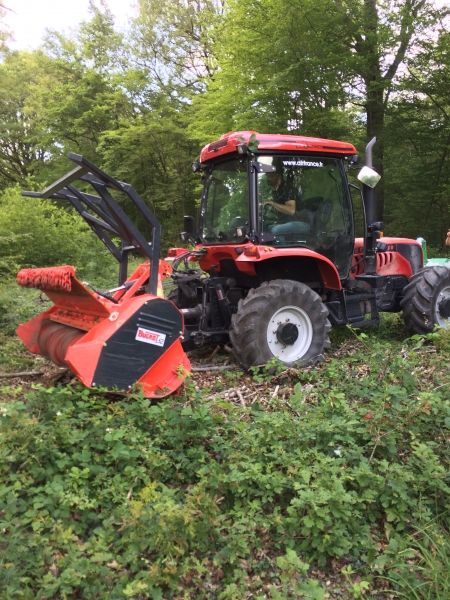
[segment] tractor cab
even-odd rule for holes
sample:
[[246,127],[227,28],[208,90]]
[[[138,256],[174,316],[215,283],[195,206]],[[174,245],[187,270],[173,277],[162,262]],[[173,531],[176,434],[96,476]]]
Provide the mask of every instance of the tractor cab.
[[249,242],[281,248],[308,248],[330,259],[336,267],[341,278],[346,277],[350,268],[354,242],[353,213],[346,175],[346,160],[357,151],[346,143],[343,153],[342,143],[297,136],[269,135],[257,137],[257,151],[240,142],[244,134],[232,134],[221,139],[227,143],[216,150],[210,159],[212,143],[202,151],[201,159],[209,159],[201,163],[204,174],[204,186],[199,220],[198,241],[203,245],[228,245]]

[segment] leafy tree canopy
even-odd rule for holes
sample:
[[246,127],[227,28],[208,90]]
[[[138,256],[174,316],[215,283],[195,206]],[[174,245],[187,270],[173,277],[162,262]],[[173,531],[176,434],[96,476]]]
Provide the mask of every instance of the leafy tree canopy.
[[84,154],[134,185],[167,221],[166,232],[177,231],[181,212],[194,204],[194,183],[188,167],[201,145],[232,129],[298,133],[352,141],[362,149],[367,139],[376,136],[376,166],[384,175],[384,189],[379,187],[380,213],[386,197],[387,232],[420,236],[418,221],[435,244],[442,240],[442,231],[448,226],[449,142],[448,8],[438,9],[431,0],[236,0],[159,1],[140,0],[138,16],[126,33],[117,32],[112,16],[101,0],[91,3],[91,16],[71,38],[53,31],[40,49],[30,53],[5,51],[0,66],[0,188],[32,179],[38,185],[59,175],[68,165],[64,157],[69,150]]

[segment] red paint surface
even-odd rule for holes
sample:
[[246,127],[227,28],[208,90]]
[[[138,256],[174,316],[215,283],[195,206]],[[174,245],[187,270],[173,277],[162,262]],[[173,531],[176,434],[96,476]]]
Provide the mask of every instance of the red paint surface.
[[[56,271],[58,278],[45,278],[45,290],[41,285],[43,279],[41,270],[37,273],[28,272],[22,277],[29,288],[36,283],[54,303],[52,307],[17,328],[17,333],[29,351],[46,356],[56,364],[68,366],[80,381],[89,388],[95,385],[94,376],[102,351],[109,338],[136,313],[144,303],[158,297],[141,291],[149,277],[149,263],[143,263],[128,278],[134,283],[126,290],[118,293],[116,302],[96,294],[76,278],[74,268]],[[190,363],[182,348],[180,338],[172,343],[160,359],[153,364],[139,381],[146,397],[162,397],[174,392],[183,382],[191,369]],[[162,260],[159,266],[159,282],[171,273],[171,266]],[[60,284],[61,275],[64,285]]]
[[207,272],[214,271],[220,275],[220,261],[230,259],[234,261],[237,269],[243,273],[250,275],[256,275],[255,264],[270,260],[277,260],[285,258],[298,258],[299,261],[306,258],[316,261],[325,287],[331,289],[338,290],[342,288],[341,282],[337,269],[331,260],[315,251],[304,248],[276,248],[271,246],[248,244],[241,245],[199,246],[197,249],[203,248],[207,252],[199,261],[200,267]]
[[203,148],[200,154],[200,161],[203,162],[228,154],[237,152],[237,146],[242,143],[249,144],[251,136],[255,136],[255,139],[258,144],[258,151],[266,151],[283,152],[290,151],[294,152],[315,153],[350,156],[357,154],[356,148],[350,143],[318,138],[293,135],[267,134],[259,133],[252,131],[227,132],[218,140],[209,144]]

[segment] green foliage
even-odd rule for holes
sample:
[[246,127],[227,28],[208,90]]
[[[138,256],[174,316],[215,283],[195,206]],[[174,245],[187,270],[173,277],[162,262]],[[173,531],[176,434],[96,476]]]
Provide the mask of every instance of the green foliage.
[[28,113],[25,108],[30,94],[30,87],[34,82],[38,75],[37,63],[38,59],[36,54],[14,52],[6,54],[5,58],[0,63],[0,121],[2,125],[0,136],[0,189],[17,184],[23,184],[28,177],[39,173],[46,150],[42,129],[33,113]]
[[[0,488],[0,585],[6,598],[88,598],[327,598],[320,574],[332,566],[341,573],[333,591],[336,597],[362,598],[381,585],[404,598],[448,598],[448,459],[450,335],[445,330],[403,341],[405,333],[394,316],[379,333],[332,332],[343,354],[313,369],[295,372],[275,364],[253,372],[253,383],[267,387],[250,407],[242,407],[220,397],[220,384],[212,396],[186,385],[184,394],[153,406],[138,396],[117,400],[78,388],[1,389]],[[436,246],[442,241],[448,215],[448,35],[436,25],[440,13],[427,2],[322,2],[273,0],[183,3],[142,1],[135,30],[125,41],[114,29],[111,14],[98,8],[72,39],[52,33],[43,49],[30,53],[5,52],[0,68],[0,114],[3,125],[0,144],[0,274],[9,276],[22,266],[75,263],[86,277],[108,277],[115,269],[85,225],[73,214],[44,201],[24,199],[8,185],[38,186],[59,176],[68,167],[64,155],[70,148],[100,162],[114,175],[133,184],[164,222],[166,244],[173,241],[183,213],[192,213],[194,190],[188,165],[201,144],[231,129],[298,132],[362,142],[365,108],[378,118],[384,140],[388,230],[397,235],[427,235]],[[1,370],[26,367],[33,364],[11,336],[15,325],[37,311],[41,294],[6,283],[0,292]],[[273,381],[288,379],[288,396],[274,394]],[[242,374],[231,373],[224,381],[235,385]],[[378,6],[382,19],[362,9]],[[386,129],[376,108],[386,110]],[[366,93],[374,103],[361,109]],[[414,53],[401,54],[414,41]]]
[[[402,82],[396,100],[392,105],[387,122],[386,135],[387,158],[386,165],[386,184],[391,192],[386,202],[388,230],[392,232],[400,230],[410,237],[422,236],[438,247],[442,247],[450,221],[450,182],[447,174],[450,170],[450,158],[448,154],[448,141],[450,134],[450,122],[448,117],[450,105],[448,91],[450,84],[450,34],[444,31],[438,38],[435,45],[427,44],[410,62],[409,76]],[[423,74],[424,70],[430,74],[426,78]],[[436,256],[431,250],[429,256]]]
[[[268,394],[246,408],[186,386],[184,394],[153,405],[138,395],[118,400],[75,387],[47,389],[38,386],[25,393],[3,389],[0,447],[2,552],[1,587],[9,596],[40,597],[235,598],[261,594],[268,589],[272,598],[327,598],[326,586],[316,578],[315,564],[327,570],[332,560],[345,567],[335,587],[338,597],[364,598],[373,585],[389,585],[401,591],[404,578],[415,591],[432,590],[418,598],[444,598],[449,580],[440,576],[449,565],[439,541],[443,535],[449,497],[447,440],[450,421],[448,388],[449,331],[404,342],[370,333],[356,339],[352,333],[341,344],[353,343],[352,350],[314,369],[273,373],[274,379],[289,376],[293,392],[287,400],[273,398],[268,372],[263,382]],[[412,532],[432,521],[433,543]]]
[[140,0],[140,9],[132,38],[133,52],[137,54],[141,66],[147,74],[149,88],[162,87],[166,91],[176,92],[176,96],[190,96],[193,88],[197,92],[204,89],[203,80],[213,76],[218,67],[214,51],[214,44],[217,34],[216,27],[220,26],[220,18],[223,13],[225,3],[220,0],[198,0],[194,3],[190,2],[174,2],[170,0],[162,0],[157,4],[149,0]]
[[326,137],[340,137],[351,125],[351,117],[337,111],[345,96],[343,87],[349,76],[347,47],[348,35],[336,34],[344,22],[334,2],[324,1],[319,12],[315,3],[306,0],[290,2],[279,0],[268,2],[253,0],[248,2],[229,1],[219,28],[215,50],[221,68],[209,83],[207,93],[195,97],[192,118],[192,134],[205,142],[211,137],[228,130],[251,129],[274,132],[298,132],[316,134]]
[[124,122],[117,128],[103,133],[98,150],[102,158],[105,169],[119,179],[132,182],[138,192],[156,214],[163,226],[164,244],[169,245],[178,245],[178,236],[184,214],[194,214],[192,181],[190,181],[192,158],[195,154],[195,149],[186,137],[184,124],[177,111],[163,96],[154,99],[153,110],[140,115],[130,122]]
[[396,587],[399,597],[414,600],[444,600],[450,596],[450,546],[448,530],[437,527],[435,523],[431,522],[423,529],[418,529],[401,541],[401,545],[393,548],[387,552],[388,558],[389,574],[388,581]]
[[49,168],[45,163],[41,166],[49,179],[54,172],[66,167],[66,161],[60,160],[70,151],[81,153],[91,160],[98,161],[97,149],[102,133],[107,130],[118,127],[122,120],[131,117],[132,107],[123,89],[122,82],[114,73],[105,72],[105,66],[98,55],[95,61],[101,63],[96,66],[91,56],[93,49],[86,39],[78,45],[57,36],[48,54],[40,54],[37,66],[39,75],[30,87],[30,94],[26,106],[27,112],[35,115],[42,130],[42,140],[47,150],[52,152],[53,163]]
[[[0,345],[2,349],[0,356],[0,373],[11,373],[39,371],[39,367],[45,362],[44,358],[33,355],[27,351],[19,338],[13,335],[14,331],[18,324],[23,322],[27,319],[21,319],[13,323],[8,318],[6,326],[6,331],[0,333]],[[6,303],[0,297],[0,309],[3,310]],[[3,322],[0,325],[3,329]],[[29,317],[33,316],[34,312]]]
[[112,263],[109,255],[81,218],[72,211],[67,211],[47,200],[23,198],[17,189],[8,189],[0,198],[0,272],[4,275],[15,274],[20,267],[31,266],[51,266],[59,264],[73,264],[81,267],[81,273],[88,274],[97,273],[101,275],[104,271],[111,271]]
[[385,164],[383,183],[377,187],[379,199],[386,197],[386,231],[392,235],[425,236],[436,245],[442,245],[449,218],[448,145],[448,72],[449,38],[444,19],[445,9],[439,9],[429,0],[394,0],[390,2],[286,0],[200,0],[194,3],[140,0],[138,16],[128,32],[117,32],[111,13],[102,2],[91,4],[91,16],[69,38],[52,31],[41,48],[33,52],[4,51],[0,70],[0,118],[4,125],[0,138],[0,189],[30,181],[37,187],[60,176],[67,169],[66,153],[71,150],[85,155],[135,187],[164,223],[164,245],[174,244],[184,214],[192,214],[198,194],[189,166],[201,145],[232,129],[298,133],[352,141],[362,150],[366,136],[376,135],[375,159]]
[[252,377],[254,381],[259,383],[266,382],[270,382],[275,374],[280,374],[286,370],[286,365],[281,361],[275,357],[270,360],[264,365],[251,367],[250,370]]
[[[34,316],[37,312],[41,311],[50,306],[50,302],[44,298],[39,290],[19,287],[13,279],[3,283],[0,288],[0,325],[1,333],[6,336],[12,336],[18,324]],[[7,358],[10,353],[6,352],[2,359]]]

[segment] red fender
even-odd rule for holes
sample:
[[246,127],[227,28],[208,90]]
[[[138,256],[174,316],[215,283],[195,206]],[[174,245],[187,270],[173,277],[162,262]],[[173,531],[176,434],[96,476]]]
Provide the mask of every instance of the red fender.
[[238,270],[250,276],[256,276],[256,271],[255,266],[260,263],[270,260],[288,258],[296,258],[300,260],[305,258],[314,260],[317,264],[325,288],[329,289],[338,290],[342,289],[341,281],[337,270],[332,261],[323,255],[312,250],[304,248],[277,248],[270,246],[256,245],[250,243],[240,246],[233,245],[213,246],[207,246],[199,247],[207,250],[207,254],[200,259],[199,264],[203,270],[209,272],[216,269],[220,274],[220,261],[225,260],[233,260]]

